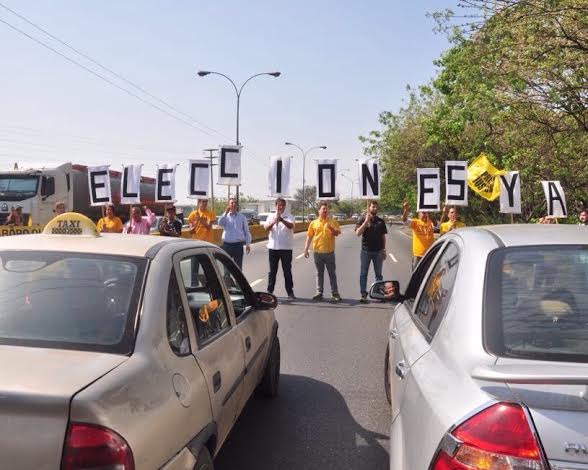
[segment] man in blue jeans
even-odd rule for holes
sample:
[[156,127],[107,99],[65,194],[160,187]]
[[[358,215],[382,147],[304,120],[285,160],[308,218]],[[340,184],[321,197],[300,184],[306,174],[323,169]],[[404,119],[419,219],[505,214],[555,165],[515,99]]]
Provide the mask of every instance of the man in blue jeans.
[[367,303],[367,280],[370,262],[373,262],[376,281],[380,281],[383,279],[382,274],[383,263],[386,257],[386,239],[387,229],[384,220],[377,216],[378,208],[378,201],[370,201],[368,205],[368,209],[364,220],[357,223],[355,231],[356,235],[362,237],[360,279],[360,292],[361,294],[360,303]]

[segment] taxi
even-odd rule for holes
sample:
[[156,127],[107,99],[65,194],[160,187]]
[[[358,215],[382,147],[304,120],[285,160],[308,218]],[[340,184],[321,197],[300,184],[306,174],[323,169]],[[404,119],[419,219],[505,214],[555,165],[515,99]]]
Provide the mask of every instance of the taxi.
[[65,213],[49,221],[42,234],[0,238],[0,303],[0,360],[3,369],[0,378],[0,467],[23,470],[140,469],[213,469],[213,460],[251,395],[256,391],[270,397],[277,395],[280,375],[280,348],[274,311],[278,302],[272,294],[253,292],[245,277],[225,252],[210,243],[162,237],[97,233],[93,222],[81,214]]

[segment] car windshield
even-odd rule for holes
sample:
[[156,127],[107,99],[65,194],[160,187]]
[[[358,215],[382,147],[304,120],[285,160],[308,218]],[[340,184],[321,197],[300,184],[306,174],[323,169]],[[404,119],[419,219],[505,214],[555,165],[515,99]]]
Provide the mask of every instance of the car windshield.
[[128,355],[132,350],[134,339],[134,326],[146,263],[146,259],[90,254],[32,251],[0,251],[0,306],[0,344],[18,345],[108,352]]
[[588,362],[588,245],[572,246],[563,246],[506,248],[495,252],[491,257],[489,265],[485,317],[485,341],[492,353],[502,356],[557,361]]

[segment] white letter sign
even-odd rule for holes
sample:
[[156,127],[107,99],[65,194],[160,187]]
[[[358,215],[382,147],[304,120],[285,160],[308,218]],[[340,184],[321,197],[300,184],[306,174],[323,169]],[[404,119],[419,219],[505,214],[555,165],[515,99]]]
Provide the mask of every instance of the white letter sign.
[[503,175],[499,175],[500,181],[500,212],[502,213],[521,214],[521,191],[520,176],[518,171],[511,171],[506,173]]
[[190,172],[189,183],[188,198],[194,199],[203,198],[209,198],[209,188],[210,166],[209,160],[201,159],[197,159],[195,160],[189,160],[189,166]]
[[445,202],[447,205],[462,206],[468,206],[467,166],[467,161],[446,161],[445,164],[446,192],[446,198]]
[[123,169],[121,181],[121,204],[140,204],[140,189],[142,164],[135,164],[123,166]]
[[220,155],[219,174],[217,183],[220,185],[224,185],[237,186],[241,184],[241,146],[220,146]]
[[275,197],[289,197],[290,173],[290,167],[291,157],[284,158],[277,156],[270,158],[270,169],[268,177],[269,191],[270,196]]
[[109,172],[109,165],[104,166],[88,167],[88,184],[90,195],[90,206],[100,206],[112,203],[111,194],[111,190]]
[[428,212],[439,211],[440,207],[440,175],[439,168],[419,168],[417,171],[417,211]]
[[157,165],[156,187],[155,202],[176,202],[175,193],[175,177],[177,164],[168,165],[168,164]]
[[380,199],[380,177],[379,160],[376,158],[367,158],[359,161],[359,172],[360,194],[360,199]]
[[336,192],[336,183],[337,159],[324,159],[322,160],[317,160],[317,199],[328,201],[337,199]]
[[547,215],[556,218],[563,218],[567,217],[567,212],[565,194],[559,181],[542,181],[542,185],[547,203]]

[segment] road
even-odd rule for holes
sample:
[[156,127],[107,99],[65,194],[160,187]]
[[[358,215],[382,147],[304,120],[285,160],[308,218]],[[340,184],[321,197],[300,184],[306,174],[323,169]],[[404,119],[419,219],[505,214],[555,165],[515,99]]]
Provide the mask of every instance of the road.
[[[360,241],[353,232],[353,226],[346,226],[337,240],[336,257],[339,288],[343,301],[337,305],[326,301],[317,303],[310,300],[315,293],[313,261],[302,257],[305,234],[295,234],[293,274],[298,301],[286,301],[281,272],[279,274],[275,293],[281,300],[276,313],[282,350],[280,395],[271,401],[254,397],[246,407],[215,461],[215,467],[222,470],[237,469],[388,469],[388,458],[390,414],[383,387],[383,363],[391,311],[390,305],[371,301],[369,305],[359,304],[359,259]],[[389,229],[387,245],[389,255],[384,265],[384,279],[397,279],[405,287],[410,271],[410,238],[398,225]],[[266,243],[252,245],[252,253],[244,258],[244,272],[255,290],[265,290],[267,286],[267,256]],[[328,277],[325,272],[325,298],[330,296]],[[373,269],[367,284],[373,282]]]

